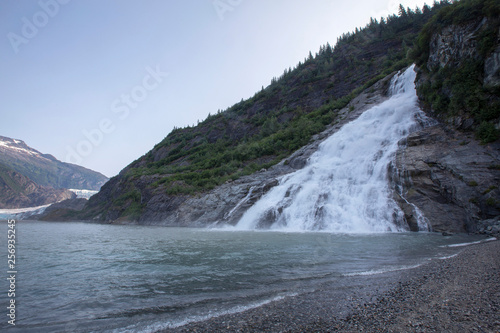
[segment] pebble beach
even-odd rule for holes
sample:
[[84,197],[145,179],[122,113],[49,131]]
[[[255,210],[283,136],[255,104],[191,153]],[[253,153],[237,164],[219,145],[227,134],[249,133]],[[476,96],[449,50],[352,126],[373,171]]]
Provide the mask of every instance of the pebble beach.
[[316,291],[282,299],[244,312],[225,315],[167,330],[163,332],[454,332],[500,332],[500,241],[495,240],[462,247],[459,253],[452,257],[433,260],[417,268],[368,276],[353,276],[340,285],[333,286],[326,284]]

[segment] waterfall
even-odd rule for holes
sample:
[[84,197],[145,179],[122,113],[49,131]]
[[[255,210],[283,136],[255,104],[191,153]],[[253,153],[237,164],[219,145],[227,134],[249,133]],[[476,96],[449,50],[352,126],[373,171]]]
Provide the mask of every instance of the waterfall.
[[278,185],[272,189],[250,208],[236,225],[236,229],[267,229],[293,231],[320,230],[343,233],[393,232],[407,230],[403,223],[403,214],[393,198],[388,179],[388,166],[394,158],[398,147],[398,142],[418,126],[418,119],[425,117],[418,107],[414,82],[415,78],[414,65],[391,79],[390,98],[366,111],[355,120],[345,125],[341,129],[321,143],[318,149],[310,158],[307,165],[302,169],[283,177]]

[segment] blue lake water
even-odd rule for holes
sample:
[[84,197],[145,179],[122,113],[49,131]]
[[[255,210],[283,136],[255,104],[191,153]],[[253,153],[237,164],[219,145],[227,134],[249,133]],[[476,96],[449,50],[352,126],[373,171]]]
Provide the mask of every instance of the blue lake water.
[[[414,267],[434,259],[451,256],[462,248],[447,245],[474,241],[480,238],[462,235],[447,237],[430,233],[337,234],[321,232],[242,231],[105,225],[82,223],[55,223],[22,221],[17,223],[16,266],[16,331],[29,332],[124,332],[151,332],[226,313],[237,312],[264,304],[270,301],[314,290],[320,283],[340,281],[354,275],[369,275]],[[7,277],[7,223],[0,222],[2,274]],[[0,330],[7,328],[7,280],[2,278],[0,284],[0,302],[3,313]]]

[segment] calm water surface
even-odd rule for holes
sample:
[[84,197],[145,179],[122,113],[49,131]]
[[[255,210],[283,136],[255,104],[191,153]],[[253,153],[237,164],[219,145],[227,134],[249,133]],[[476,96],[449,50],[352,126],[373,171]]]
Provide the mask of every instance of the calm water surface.
[[[450,256],[460,251],[460,247],[446,247],[448,245],[478,240],[467,236],[444,237],[440,235],[425,233],[350,234],[263,232],[106,225],[79,223],[22,222],[17,223],[16,331],[28,332],[65,332],[112,331],[151,332],[231,312],[236,312],[261,305],[273,300],[313,290],[320,283],[327,281],[339,281],[353,275],[375,274],[417,266],[431,259]],[[3,275],[7,277],[7,224],[3,221],[0,225]],[[0,308],[6,309],[8,288],[6,278],[1,278]],[[0,330],[8,328],[4,310]]]

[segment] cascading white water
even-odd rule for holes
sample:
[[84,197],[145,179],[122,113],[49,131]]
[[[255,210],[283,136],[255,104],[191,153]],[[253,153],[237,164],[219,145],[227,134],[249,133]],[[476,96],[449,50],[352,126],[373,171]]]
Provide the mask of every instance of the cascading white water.
[[415,78],[414,65],[403,73],[395,76],[392,80],[390,90],[391,97],[384,102],[368,110],[355,120],[345,125],[337,132],[325,140],[310,158],[306,167],[282,178],[279,184],[271,190],[246,212],[236,226],[237,229],[254,229],[265,228],[292,231],[321,230],[344,233],[364,233],[406,230],[401,224],[402,212],[392,198],[392,193],[388,179],[388,167],[394,157],[398,147],[398,141],[404,138],[418,125],[417,118],[424,117],[418,106],[414,83]]

